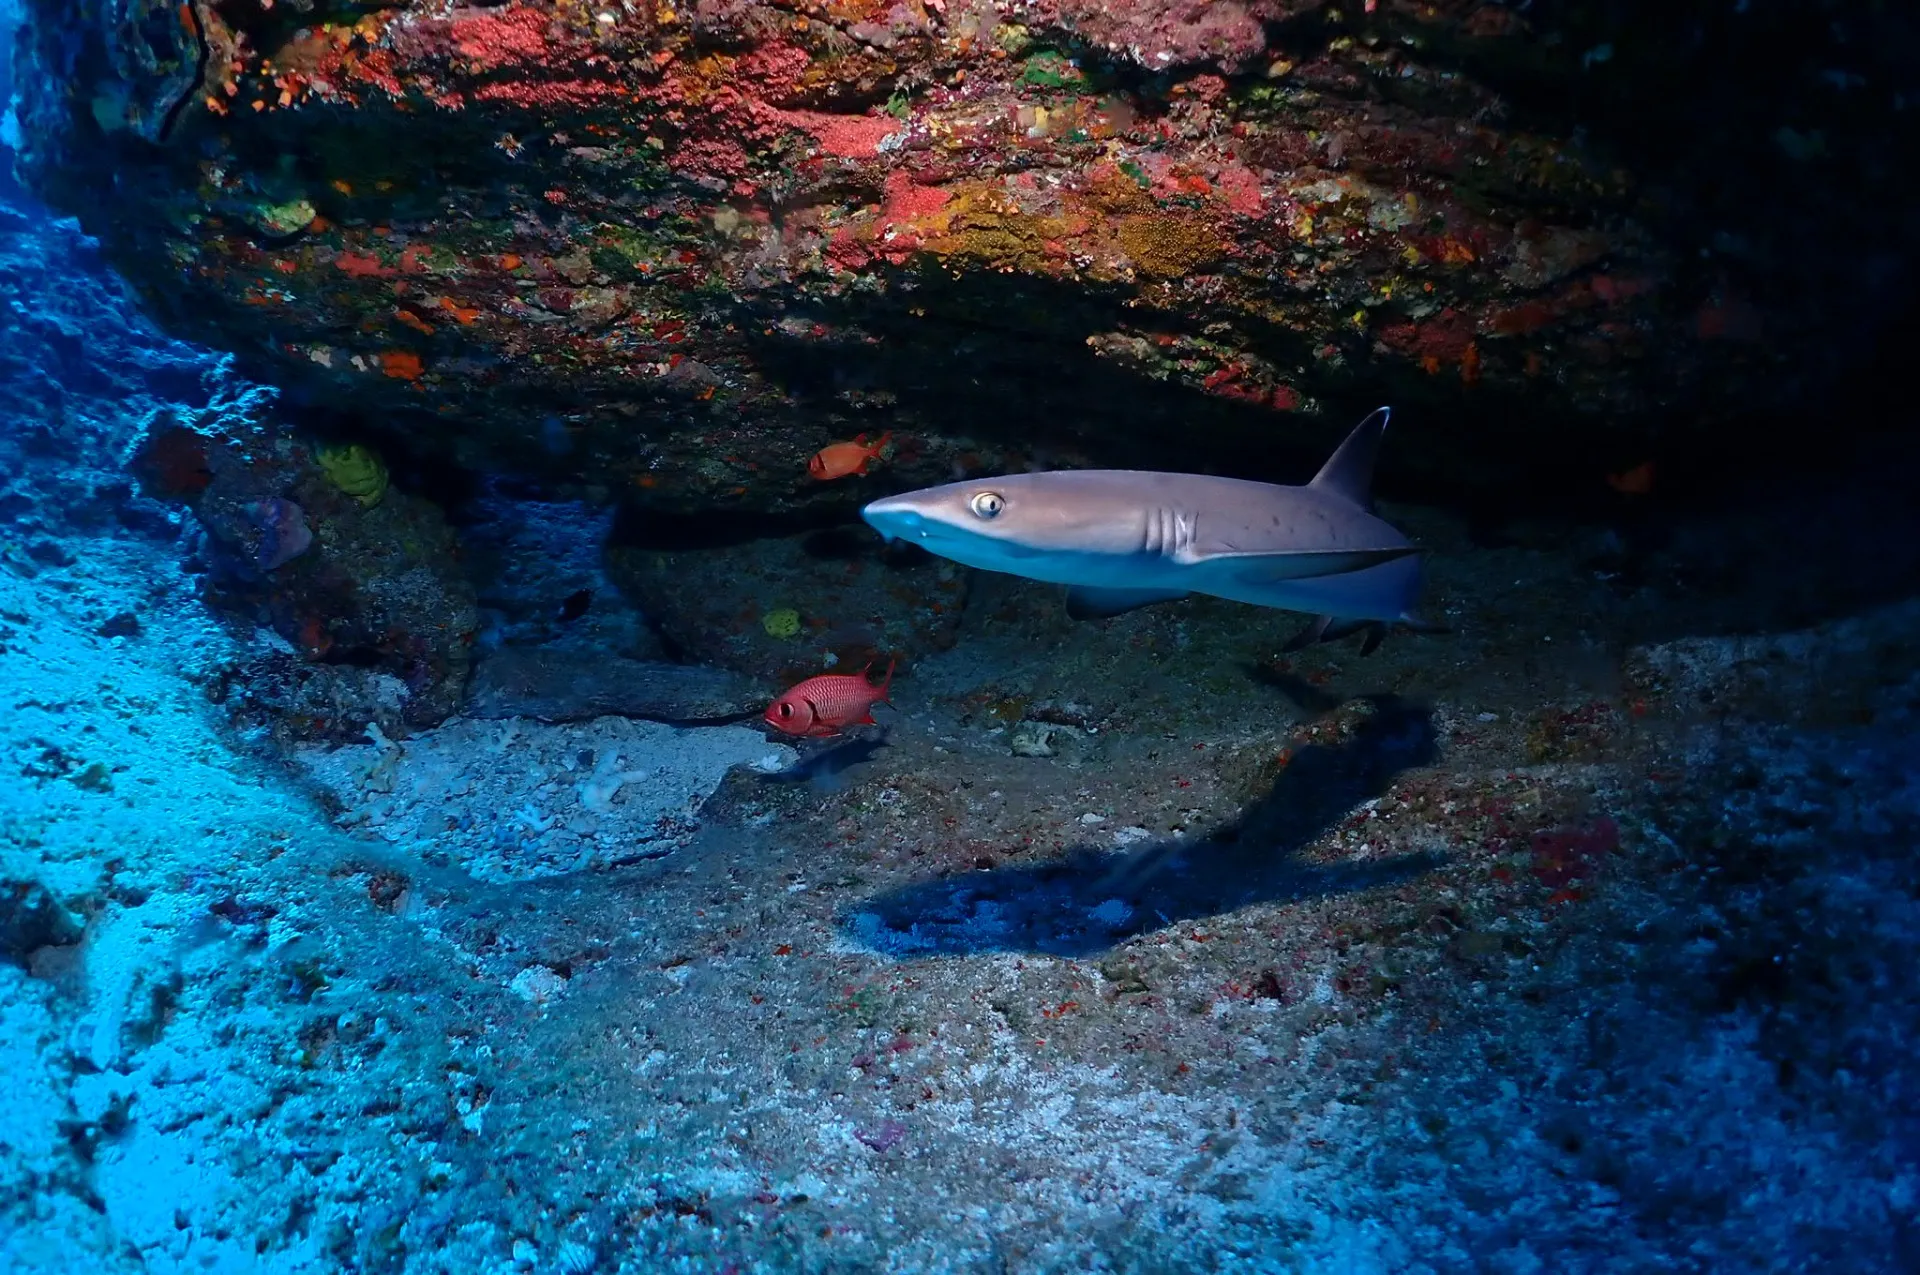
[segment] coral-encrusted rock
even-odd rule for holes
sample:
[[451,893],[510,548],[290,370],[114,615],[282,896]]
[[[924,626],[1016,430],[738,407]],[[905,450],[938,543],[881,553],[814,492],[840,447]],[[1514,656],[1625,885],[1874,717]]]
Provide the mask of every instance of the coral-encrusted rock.
[[1783,367],[1818,371],[1857,343],[1861,288],[1900,286],[1861,246],[1886,229],[1889,172],[1855,157],[1898,153],[1905,117],[1889,109],[1835,114],[1857,146],[1819,126],[1837,107],[1808,95],[1840,40],[1897,84],[1906,18],[1869,3],[1736,21],[1726,53],[1664,5],[1559,6],[1541,31],[1508,5],[1319,0],[856,0],[824,6],[717,0],[677,5],[206,0],[30,0],[22,83],[23,171],[48,198],[83,215],[130,278],[178,330],[246,354],[253,369],[313,400],[406,430],[414,453],[562,480],[591,474],[597,491],[658,508],[846,506],[853,489],[808,481],[805,457],[880,411],[917,442],[891,480],[913,485],[1008,463],[1029,440],[1087,447],[1105,461],[1259,466],[1318,452],[1360,401],[1417,405],[1394,460],[1443,468],[1498,454],[1524,422],[1533,448],[1623,447],[1657,424],[1721,419],[1778,398]]
[[16,204],[0,181],[0,362],[0,522],[13,545],[21,548],[77,532],[96,534],[115,525],[171,535],[170,517],[159,506],[135,499],[119,462],[144,410],[159,402],[205,402],[204,378],[216,372],[216,358],[164,338],[142,321],[99,267],[94,247],[70,222],[58,221]]
[[670,551],[616,545],[608,554],[608,574],[633,596],[659,632],[685,656],[763,678],[772,692],[824,670],[853,671],[870,661],[883,666],[897,656],[904,668],[918,656],[952,647],[967,594],[967,576],[960,568],[913,549],[888,550],[863,526],[715,548]]
[[321,449],[288,436],[276,421],[270,392],[255,389],[218,399],[205,411],[156,413],[130,462],[146,494],[187,504],[203,531],[208,601],[278,633],[284,647],[237,674],[228,690],[242,716],[259,717],[292,738],[357,738],[370,721],[393,734],[438,723],[460,706],[478,617],[472,584],[461,573],[455,540],[439,507],[418,496],[384,487],[375,501],[341,488]]
[[25,965],[38,948],[76,943],[82,931],[82,922],[76,917],[39,882],[0,878],[0,960]]

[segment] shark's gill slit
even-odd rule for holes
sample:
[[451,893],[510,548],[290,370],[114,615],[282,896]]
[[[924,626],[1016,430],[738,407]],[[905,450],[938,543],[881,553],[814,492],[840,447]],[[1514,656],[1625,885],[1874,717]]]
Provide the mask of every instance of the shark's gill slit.
[[1146,555],[1154,557],[1169,557],[1178,551],[1179,518],[1175,510],[1166,506],[1157,506],[1152,509],[1146,520],[1145,534],[1142,552]]

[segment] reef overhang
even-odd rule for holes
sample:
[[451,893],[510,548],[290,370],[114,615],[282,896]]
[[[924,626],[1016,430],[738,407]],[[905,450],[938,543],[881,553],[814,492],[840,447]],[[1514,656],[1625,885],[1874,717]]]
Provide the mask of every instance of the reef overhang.
[[[1416,408],[1402,456],[1434,475],[1501,455],[1504,437],[1551,420],[1555,442],[1619,457],[1679,418],[1702,428],[1770,402],[1829,314],[1797,292],[1762,296],[1736,255],[1701,253],[1697,208],[1674,206],[1672,147],[1636,172],[1631,150],[1586,137],[1541,89],[1613,58],[1578,39],[1598,21],[1572,5],[1545,31],[1503,5],[1272,1],[749,0],[453,5],[396,0],[32,0],[20,40],[21,171],[49,202],[80,217],[154,311],[178,332],[236,352],[313,414],[374,423],[424,459],[573,483],[652,509],[791,510],[847,497],[807,478],[805,456],[832,439],[885,422],[908,441],[893,457],[902,483],[1040,461],[1278,463],[1319,453],[1357,405],[1389,400]],[[1639,102],[1679,75],[1658,50],[1636,64],[1642,85],[1592,90]]]

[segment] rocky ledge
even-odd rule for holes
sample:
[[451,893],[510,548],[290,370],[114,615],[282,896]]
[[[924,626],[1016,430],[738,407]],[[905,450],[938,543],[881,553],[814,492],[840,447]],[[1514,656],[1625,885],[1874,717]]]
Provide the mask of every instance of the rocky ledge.
[[1512,478],[1513,437],[1530,430],[1526,467],[1629,465],[1676,431],[1711,440],[1784,396],[1819,392],[1866,350],[1862,301],[1899,292],[1904,270],[1869,248],[1889,241],[1889,156],[1914,126],[1887,96],[1914,44],[1896,7],[1841,3],[1811,14],[1682,15],[1667,6],[1308,0],[776,0],[449,5],[438,0],[31,0],[18,45],[21,172],[55,206],[77,214],[172,331],[241,353],[249,373],[289,389],[289,405],[433,465],[513,473],[643,509],[842,514],[864,484],[812,482],[804,461],[821,444],[885,423],[894,482],[917,484],[967,470],[1092,461],[1285,466],[1321,452],[1355,408],[1389,400],[1412,409],[1394,460],[1415,483]]

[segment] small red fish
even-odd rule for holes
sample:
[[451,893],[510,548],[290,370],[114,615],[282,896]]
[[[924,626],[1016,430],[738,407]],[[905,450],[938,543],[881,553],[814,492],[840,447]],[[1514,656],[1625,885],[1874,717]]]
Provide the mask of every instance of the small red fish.
[[815,453],[808,462],[809,473],[817,480],[832,480],[851,475],[866,475],[869,463],[878,458],[892,434],[888,431],[883,433],[870,445],[864,433],[852,441],[834,443]]
[[1644,496],[1649,494],[1653,487],[1655,472],[1654,462],[1648,461],[1626,471],[1606,475],[1606,481],[1615,491],[1627,496]]
[[850,725],[875,724],[870,710],[874,703],[891,703],[887,697],[896,661],[891,659],[882,681],[877,687],[868,680],[869,665],[858,674],[819,675],[799,683],[770,705],[763,716],[767,724],[785,733],[810,737],[832,737],[841,734],[843,728]]

